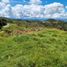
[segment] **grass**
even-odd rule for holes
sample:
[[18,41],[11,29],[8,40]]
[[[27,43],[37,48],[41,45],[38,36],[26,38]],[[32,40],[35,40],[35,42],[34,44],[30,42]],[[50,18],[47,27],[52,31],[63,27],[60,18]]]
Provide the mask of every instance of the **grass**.
[[48,28],[44,29],[38,32],[34,32],[30,34],[26,34],[28,33],[19,35],[7,36],[9,37],[5,36],[0,36],[0,67],[67,67],[67,32],[55,29],[46,29]]

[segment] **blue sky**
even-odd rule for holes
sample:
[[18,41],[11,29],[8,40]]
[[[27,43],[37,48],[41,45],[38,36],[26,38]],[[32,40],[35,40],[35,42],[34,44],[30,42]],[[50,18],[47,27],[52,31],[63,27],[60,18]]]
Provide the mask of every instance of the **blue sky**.
[[55,2],[59,2],[65,5],[67,5],[67,4],[66,0],[42,0],[43,2],[47,1],[47,4]]
[[66,0],[0,0],[0,17],[16,18],[18,19],[29,18],[63,18],[67,19],[67,4]]
[[[42,1],[42,5],[49,4],[54,2],[58,2],[64,4],[66,6],[67,5],[67,1],[65,0],[40,0]],[[11,0],[11,3],[14,5],[18,4],[18,3],[22,4],[26,4],[30,1],[29,0],[25,0],[27,2],[24,2],[24,0],[15,0]]]

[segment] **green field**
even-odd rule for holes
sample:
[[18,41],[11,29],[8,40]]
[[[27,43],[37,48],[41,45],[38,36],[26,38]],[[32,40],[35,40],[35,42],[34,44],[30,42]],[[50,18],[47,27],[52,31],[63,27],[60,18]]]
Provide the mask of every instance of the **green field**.
[[[67,67],[67,23],[62,21],[51,20],[43,21],[29,21],[15,20],[0,18],[0,67]],[[5,26],[3,25],[8,24]]]
[[1,32],[0,35],[0,67],[67,67],[67,32],[61,30],[55,29],[43,28],[45,29],[41,29],[43,30],[37,32],[27,33],[19,35],[16,35],[8,36],[4,34],[3,33],[5,32]]

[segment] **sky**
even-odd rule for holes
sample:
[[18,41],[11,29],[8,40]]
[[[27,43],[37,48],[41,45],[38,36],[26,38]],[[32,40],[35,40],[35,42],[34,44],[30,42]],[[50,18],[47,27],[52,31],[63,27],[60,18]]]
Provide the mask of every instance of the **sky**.
[[39,19],[44,18],[42,19],[49,18],[55,19],[58,18],[62,18],[67,19],[67,0],[0,0],[0,17],[14,18],[19,19],[28,18],[26,19],[33,18],[38,18]]

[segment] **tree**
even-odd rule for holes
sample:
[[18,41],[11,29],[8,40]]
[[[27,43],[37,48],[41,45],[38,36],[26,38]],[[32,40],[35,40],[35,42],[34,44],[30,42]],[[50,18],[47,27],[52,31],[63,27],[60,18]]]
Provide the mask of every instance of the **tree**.
[[5,19],[1,18],[0,21],[0,30],[3,26],[7,25],[7,21]]

